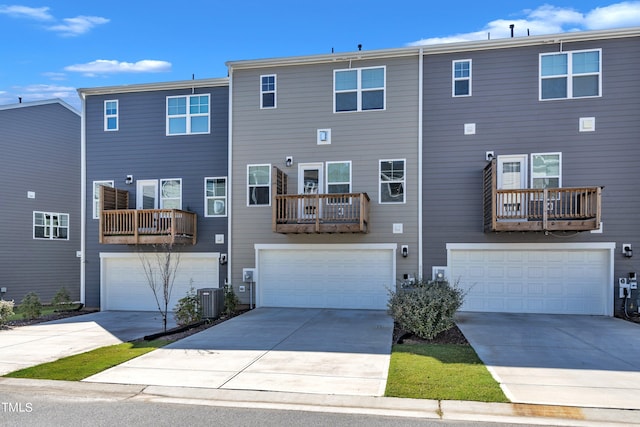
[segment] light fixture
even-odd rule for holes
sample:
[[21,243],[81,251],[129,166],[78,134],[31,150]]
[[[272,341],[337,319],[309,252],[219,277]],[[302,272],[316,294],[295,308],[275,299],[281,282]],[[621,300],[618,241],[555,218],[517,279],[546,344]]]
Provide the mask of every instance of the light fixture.
[[226,264],[228,260],[227,255],[228,254],[224,253],[220,255],[219,262],[221,265],[225,265]]
[[125,182],[125,184],[129,185],[133,183],[133,175],[126,175]]
[[293,163],[293,157],[291,156],[287,156],[285,162],[286,167],[291,167]]
[[623,246],[622,251],[625,257],[629,258],[633,256],[632,248],[631,244],[623,244]]
[[401,248],[401,253],[403,257],[407,257],[408,255],[408,245],[402,245]]
[[488,161],[492,161],[495,157],[495,155],[493,151],[486,151],[485,154],[485,160]]

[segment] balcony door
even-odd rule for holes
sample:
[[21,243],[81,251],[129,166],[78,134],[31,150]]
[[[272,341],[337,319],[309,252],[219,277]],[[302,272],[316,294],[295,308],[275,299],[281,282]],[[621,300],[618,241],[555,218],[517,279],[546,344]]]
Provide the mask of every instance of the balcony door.
[[158,195],[158,180],[137,180],[136,205],[137,209],[158,209],[159,204]]
[[[527,188],[527,155],[506,155],[497,157],[497,190],[521,190]],[[526,199],[521,192],[514,191],[500,194],[500,202],[498,206],[500,216],[510,218],[517,220],[522,220],[526,218]]]
[[[323,181],[323,175],[324,163],[301,163],[298,168],[298,194],[304,195],[324,194]],[[299,201],[298,212],[298,218],[307,220],[311,219],[315,220],[316,216],[320,214],[319,200],[315,198],[303,198]]]

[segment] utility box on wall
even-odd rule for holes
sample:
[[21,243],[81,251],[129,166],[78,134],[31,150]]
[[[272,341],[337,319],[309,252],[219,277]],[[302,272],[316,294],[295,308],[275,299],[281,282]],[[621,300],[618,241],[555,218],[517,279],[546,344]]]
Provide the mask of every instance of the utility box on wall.
[[224,288],[204,288],[196,290],[202,312],[202,317],[207,319],[218,318],[224,310]]

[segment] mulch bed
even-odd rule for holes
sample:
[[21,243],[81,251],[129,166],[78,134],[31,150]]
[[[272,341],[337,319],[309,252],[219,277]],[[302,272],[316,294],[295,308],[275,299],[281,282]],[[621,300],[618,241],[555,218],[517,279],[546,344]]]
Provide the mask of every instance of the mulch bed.
[[441,332],[432,339],[429,340],[421,338],[411,333],[409,333],[399,328],[397,324],[394,325],[393,342],[395,344],[450,344],[469,345],[469,344],[465,337],[456,325],[448,330]]
[[[4,325],[5,329],[13,327],[26,326],[44,322],[67,318],[91,313],[98,311],[98,310],[83,309],[78,311],[74,310],[56,312],[51,314],[42,316],[36,319],[20,319],[9,321]],[[4,329],[1,326],[0,329]]]

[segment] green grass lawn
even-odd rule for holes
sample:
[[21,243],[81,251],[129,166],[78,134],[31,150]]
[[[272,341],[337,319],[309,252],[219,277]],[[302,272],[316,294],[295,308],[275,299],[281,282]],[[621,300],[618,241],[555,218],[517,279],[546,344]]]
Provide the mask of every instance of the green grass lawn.
[[9,373],[4,377],[78,381],[156,349],[172,342],[168,340],[154,340],[143,342],[129,342],[100,348],[76,355],[63,358],[56,361],[43,364]]
[[441,344],[402,344],[393,346],[385,396],[398,397],[443,400],[463,400],[489,402],[509,402],[496,381],[492,377],[471,346],[465,345]]

